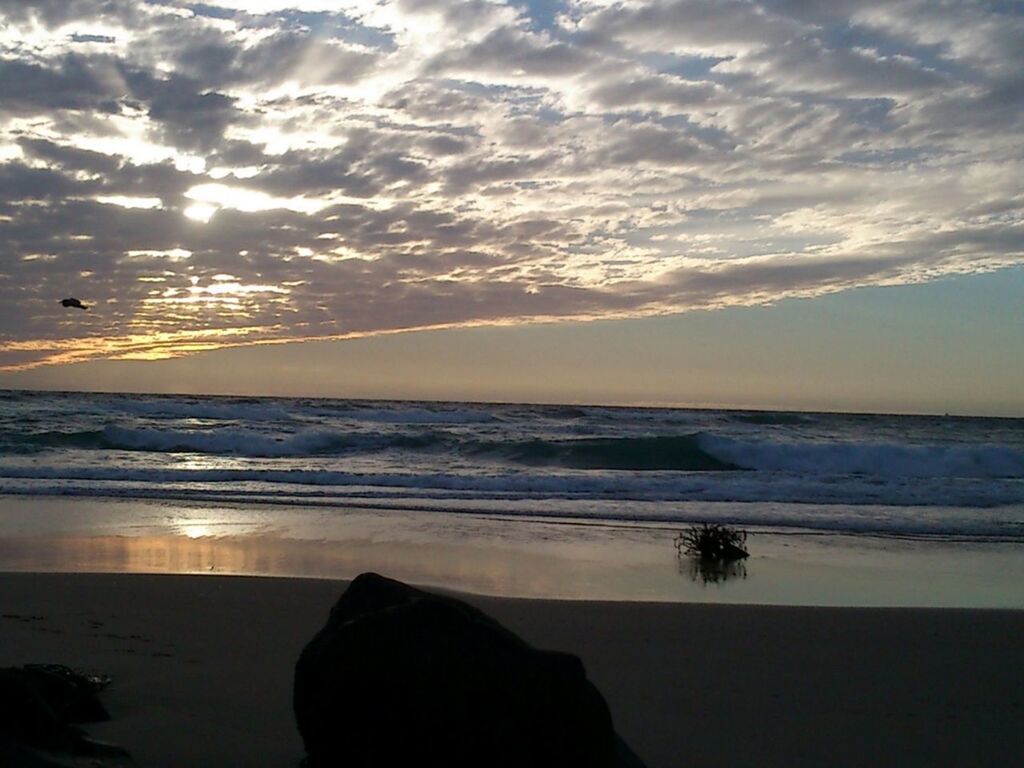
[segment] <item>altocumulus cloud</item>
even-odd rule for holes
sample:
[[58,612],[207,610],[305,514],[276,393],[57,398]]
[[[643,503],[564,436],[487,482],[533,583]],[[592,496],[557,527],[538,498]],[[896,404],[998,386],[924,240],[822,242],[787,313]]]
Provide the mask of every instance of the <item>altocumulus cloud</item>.
[[[210,0],[206,3],[123,0],[0,1],[0,367],[15,368],[98,357],[154,358],[228,345],[361,335],[427,327],[650,315],[823,294],[861,285],[918,282],[946,274],[988,271],[1024,261],[1024,12],[1014,3],[843,0],[831,3],[732,0],[530,3],[402,1]],[[70,294],[90,301],[90,313],[65,314],[55,301]]]

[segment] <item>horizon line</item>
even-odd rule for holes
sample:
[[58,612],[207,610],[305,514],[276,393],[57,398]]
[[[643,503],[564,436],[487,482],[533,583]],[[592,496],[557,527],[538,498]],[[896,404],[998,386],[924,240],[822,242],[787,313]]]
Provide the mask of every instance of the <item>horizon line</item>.
[[139,390],[124,390],[120,391],[92,389],[22,388],[0,386],[0,393],[12,393],[78,395],[101,395],[124,396],[234,398],[292,400],[331,400],[357,402],[452,404],[484,406],[504,406],[525,405],[529,406],[664,410],[719,411],[845,416],[885,416],[894,417],[1004,420],[1023,420],[1024,415],[1003,415],[921,411],[825,410],[813,408],[776,408],[737,404],[692,404],[651,401],[601,402],[534,400],[491,400],[396,397],[391,398],[326,395],[285,395],[218,392],[159,392]]

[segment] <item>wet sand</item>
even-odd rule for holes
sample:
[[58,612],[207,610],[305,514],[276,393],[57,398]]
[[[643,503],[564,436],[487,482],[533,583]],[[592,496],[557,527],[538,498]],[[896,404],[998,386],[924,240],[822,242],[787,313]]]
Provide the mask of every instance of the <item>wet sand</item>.
[[[590,676],[608,700],[618,730],[651,768],[679,766],[943,766],[1016,764],[1024,748],[1024,610],[838,608],[538,600],[468,596],[471,601],[537,646],[573,652],[582,658]],[[317,631],[345,584],[337,581],[217,576],[2,573],[0,577],[0,666],[50,661],[114,676],[104,696],[114,720],[87,728],[91,735],[126,747],[143,767],[295,766],[303,753],[291,710],[292,667],[303,645]]]
[[473,594],[549,599],[881,607],[990,608],[1024,609],[1024,549],[1019,542],[990,543],[826,534],[814,530],[782,529],[750,532],[750,556],[726,582],[706,583],[673,545],[679,526],[602,524],[433,512],[339,508],[320,509],[165,500],[0,496],[0,572],[211,574],[345,580],[372,569],[410,583],[442,587]]

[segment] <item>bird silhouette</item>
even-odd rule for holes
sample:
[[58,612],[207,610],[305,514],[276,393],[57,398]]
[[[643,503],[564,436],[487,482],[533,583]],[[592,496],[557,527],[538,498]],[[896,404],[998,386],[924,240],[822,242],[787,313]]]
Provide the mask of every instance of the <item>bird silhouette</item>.
[[61,305],[66,308],[71,307],[86,310],[89,308],[85,305],[83,305],[79,299],[71,297],[72,298],[66,298],[60,301]]

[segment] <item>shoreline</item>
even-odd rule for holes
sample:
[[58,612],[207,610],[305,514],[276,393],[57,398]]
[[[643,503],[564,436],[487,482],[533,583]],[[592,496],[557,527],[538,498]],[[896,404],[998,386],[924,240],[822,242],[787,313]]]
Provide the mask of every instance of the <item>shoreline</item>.
[[[618,731],[651,768],[731,764],[866,766],[880,764],[931,766],[1011,762],[1018,754],[1024,680],[1024,611],[984,609],[838,608],[503,598],[458,594],[538,647],[577,653],[609,704]],[[116,574],[0,573],[0,666],[49,661],[111,675],[115,680],[103,697],[114,719],[85,728],[93,736],[127,748],[141,767],[246,765],[254,768],[297,764],[302,748],[291,711],[291,673],[301,648],[319,629],[346,582],[264,577]]]
[[751,557],[721,580],[707,579],[690,558],[678,557],[673,542],[677,529],[665,526],[565,523],[541,518],[514,520],[454,513],[381,512],[357,507],[289,508],[132,499],[0,496],[0,572],[49,572],[186,573],[347,580],[364,571],[381,571],[406,582],[476,594],[528,598],[765,605],[1024,608],[1024,544],[919,540],[794,531],[753,533],[748,541]]

